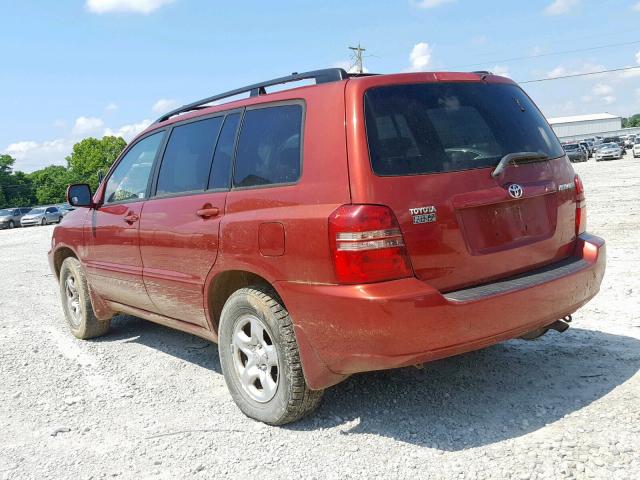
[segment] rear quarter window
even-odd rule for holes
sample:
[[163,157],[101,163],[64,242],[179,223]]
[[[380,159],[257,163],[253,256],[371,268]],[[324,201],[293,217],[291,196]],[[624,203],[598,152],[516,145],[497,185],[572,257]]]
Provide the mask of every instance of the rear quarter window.
[[426,174],[495,166],[505,154],[517,152],[540,152],[553,159],[565,155],[557,138],[538,109],[518,86],[513,85],[478,83],[431,83],[379,87],[368,90],[364,97],[366,128],[372,169],[376,174],[386,176]]
[[234,175],[234,187],[250,187],[292,183],[296,182],[300,177],[301,168],[302,128],[303,107],[298,104],[290,104],[247,110],[244,117],[238,142]]

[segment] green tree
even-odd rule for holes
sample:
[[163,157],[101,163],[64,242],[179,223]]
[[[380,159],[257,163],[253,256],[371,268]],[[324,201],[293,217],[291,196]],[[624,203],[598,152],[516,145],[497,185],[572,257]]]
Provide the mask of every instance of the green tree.
[[36,203],[42,205],[46,204],[61,203],[65,201],[65,196],[67,187],[70,182],[70,177],[69,172],[66,167],[57,165],[52,165],[36,171],[28,175],[33,187]]
[[622,128],[640,127],[640,114],[636,114],[628,118],[624,118],[622,124]]
[[33,201],[33,186],[29,178],[22,172],[18,171],[14,171],[13,167],[15,163],[15,159],[9,155],[4,154],[0,156],[0,208],[17,206],[30,205]]
[[71,154],[66,159],[68,166],[68,177],[69,183],[88,183],[94,191],[98,185],[98,171],[106,172],[126,146],[126,142],[120,137],[110,136],[106,136],[101,139],[91,138],[87,138],[75,144]]

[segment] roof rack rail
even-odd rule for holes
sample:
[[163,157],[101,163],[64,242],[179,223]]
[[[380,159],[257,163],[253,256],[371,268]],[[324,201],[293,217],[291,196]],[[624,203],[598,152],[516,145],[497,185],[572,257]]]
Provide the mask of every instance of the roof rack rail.
[[160,123],[178,114],[202,108],[205,105],[212,102],[244,93],[249,92],[251,97],[266,94],[265,87],[277,85],[309,79],[314,79],[317,84],[333,82],[349,78],[349,74],[342,68],[328,68],[300,73],[295,72],[290,75],[254,84],[236,89],[206,98],[196,101],[173,110],[161,116],[153,123]]

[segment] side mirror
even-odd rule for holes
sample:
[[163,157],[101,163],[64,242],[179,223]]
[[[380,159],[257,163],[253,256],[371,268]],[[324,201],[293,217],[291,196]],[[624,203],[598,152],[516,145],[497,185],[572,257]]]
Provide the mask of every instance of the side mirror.
[[73,184],[68,186],[67,193],[67,201],[71,206],[80,207],[92,207],[93,205],[91,190],[89,184]]

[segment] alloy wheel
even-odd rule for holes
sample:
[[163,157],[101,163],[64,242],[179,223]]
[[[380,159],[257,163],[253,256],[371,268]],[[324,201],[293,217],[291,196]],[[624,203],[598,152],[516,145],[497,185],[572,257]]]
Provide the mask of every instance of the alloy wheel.
[[269,402],[275,395],[278,388],[280,369],[278,353],[268,328],[263,321],[254,315],[244,315],[236,323],[233,333],[231,346],[235,370],[238,379],[244,391],[254,400],[261,403]]
[[65,288],[67,308],[71,322],[74,328],[78,328],[80,326],[82,319],[82,308],[80,301],[78,289],[75,277],[71,274],[66,277],[65,284]]

